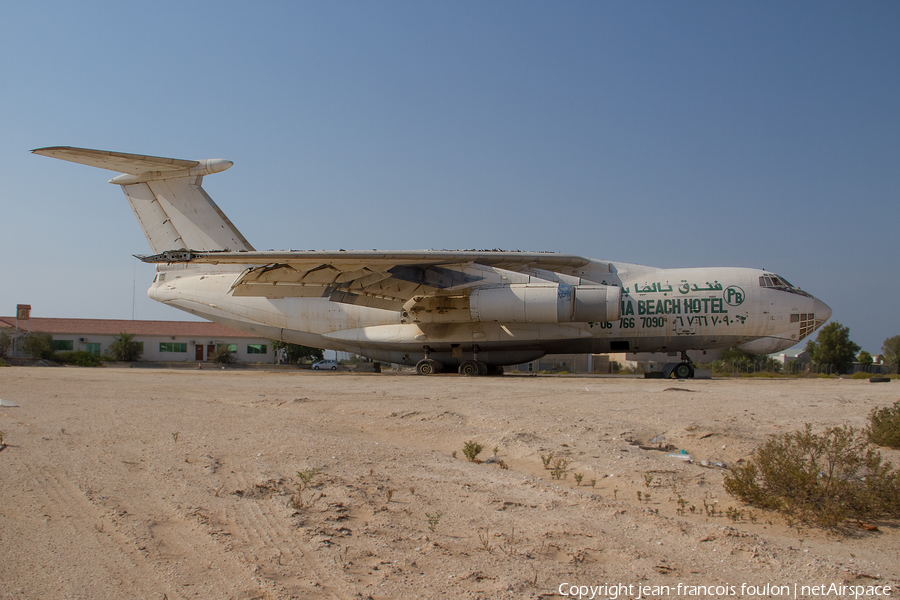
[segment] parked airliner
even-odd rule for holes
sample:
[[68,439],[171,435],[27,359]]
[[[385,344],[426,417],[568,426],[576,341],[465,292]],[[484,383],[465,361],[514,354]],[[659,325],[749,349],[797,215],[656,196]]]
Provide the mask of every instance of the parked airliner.
[[256,251],[202,188],[203,177],[227,170],[233,163],[224,159],[186,160],[68,147],[48,147],[33,153],[122,173],[108,181],[121,186],[149,242],[153,255],[137,257],[158,267],[148,295],[155,300],[212,321],[269,338],[319,348],[350,352],[382,361],[414,366],[421,375],[453,369],[465,375],[502,374],[502,367],[560,353],[657,352],[681,353],[672,375],[681,378],[693,376],[693,365],[686,351],[735,348],[755,353],[772,353],[796,345],[827,321],[833,311],[823,302],[774,273],[750,268],[657,268],[556,253],[485,251]]

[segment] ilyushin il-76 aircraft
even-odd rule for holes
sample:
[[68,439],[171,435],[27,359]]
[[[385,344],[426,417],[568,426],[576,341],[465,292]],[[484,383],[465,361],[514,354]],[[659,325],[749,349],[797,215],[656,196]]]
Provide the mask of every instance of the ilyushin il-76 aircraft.
[[455,370],[465,375],[501,374],[504,366],[528,362],[553,353],[657,352],[680,353],[681,359],[671,370],[676,378],[692,377],[694,368],[687,351],[735,347],[753,353],[773,353],[795,345],[822,325],[833,313],[826,304],[772,272],[748,268],[686,268],[664,269],[548,252],[450,251],[256,251],[201,186],[204,177],[227,170],[233,163],[224,159],[186,160],[68,147],[48,147],[33,153],[122,173],[108,181],[121,186],[150,244],[152,255],[137,257],[158,267],[148,295],[155,300],[212,321],[272,339],[313,347],[354,353],[377,360],[414,366],[420,375]]

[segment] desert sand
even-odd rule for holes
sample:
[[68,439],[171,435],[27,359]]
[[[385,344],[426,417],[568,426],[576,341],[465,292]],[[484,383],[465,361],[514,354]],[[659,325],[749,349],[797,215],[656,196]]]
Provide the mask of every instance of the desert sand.
[[[676,381],[574,376],[466,378],[457,375],[365,374],[291,371],[38,368],[0,368],[0,398],[20,406],[0,409],[0,425],[7,445],[0,453],[0,596],[4,598],[151,599],[224,598],[547,598],[578,594],[577,586],[631,586],[594,591],[596,597],[715,598],[793,597],[827,597],[802,586],[892,586],[891,597],[900,597],[900,537],[896,523],[876,522],[877,532],[852,524],[838,534],[787,522],[780,516],[743,506],[723,492],[723,469],[700,462],[734,464],[771,434],[792,431],[809,422],[818,430],[837,423],[862,427],[871,408],[890,405],[900,397],[900,384],[847,380],[783,380],[727,379]],[[694,463],[641,447],[655,440],[688,452]],[[564,478],[555,479],[541,459],[551,453],[568,461]],[[480,464],[464,460],[462,448],[470,440],[484,445]],[[300,472],[319,471],[299,495]],[[725,514],[730,507],[744,512],[735,520]],[[899,453],[881,450],[896,466]],[[768,596],[745,586],[769,586]]]

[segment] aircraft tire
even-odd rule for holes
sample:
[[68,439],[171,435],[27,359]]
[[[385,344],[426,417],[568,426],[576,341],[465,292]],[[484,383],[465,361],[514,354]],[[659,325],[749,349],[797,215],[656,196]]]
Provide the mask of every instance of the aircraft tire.
[[437,361],[430,359],[421,359],[416,366],[416,372],[420,375],[431,375],[441,371],[441,365]]
[[[484,374],[482,367],[483,363],[479,361],[467,360],[461,364],[458,370],[459,373],[465,376],[475,376]],[[486,366],[484,366],[484,370],[486,371]]]
[[694,373],[693,368],[690,363],[682,362],[675,367],[673,371],[673,376],[677,379],[688,379],[693,377]]

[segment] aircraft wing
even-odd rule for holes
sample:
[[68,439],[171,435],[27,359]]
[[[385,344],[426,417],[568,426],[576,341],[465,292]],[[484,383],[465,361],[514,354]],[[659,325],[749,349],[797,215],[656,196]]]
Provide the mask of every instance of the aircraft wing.
[[144,262],[165,263],[238,264],[248,266],[232,285],[231,293],[236,296],[254,296],[274,298],[293,297],[328,297],[333,301],[399,311],[411,298],[455,292],[478,286],[504,283],[490,266],[516,272],[525,272],[535,269],[580,276],[591,261],[585,257],[554,253],[484,251],[425,251],[369,252],[351,251],[329,252],[319,251],[297,252],[211,252],[173,251],[147,257],[137,256]]

